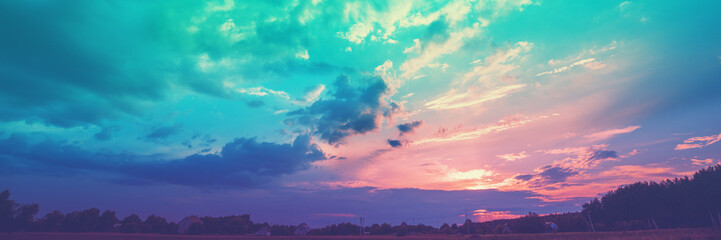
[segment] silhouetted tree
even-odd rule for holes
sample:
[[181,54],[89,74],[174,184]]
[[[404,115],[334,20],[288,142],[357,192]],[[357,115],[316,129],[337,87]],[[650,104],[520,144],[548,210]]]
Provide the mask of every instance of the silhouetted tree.
[[721,165],[716,165],[697,171],[692,178],[687,177],[671,179],[659,182],[639,182],[621,187],[583,205],[582,214],[591,215],[597,230],[619,230],[661,228],[690,227],[707,227],[712,225],[713,214],[721,209]]
[[62,212],[56,210],[47,214],[42,218],[38,221],[40,221],[41,229],[40,231],[51,232],[56,232],[61,231],[61,227],[64,220],[65,216]]
[[13,222],[15,211],[16,205],[17,205],[14,201],[9,199],[10,194],[8,190],[4,190],[0,195],[0,230],[5,232],[9,232],[13,231]]
[[114,225],[118,223],[119,221],[116,215],[115,211],[106,210],[102,215],[100,215],[98,224],[97,229],[100,232],[109,232],[113,231],[113,229]]
[[16,213],[14,220],[14,227],[16,231],[24,231],[29,229],[34,220],[34,216],[38,213],[39,209],[39,205],[34,203],[32,204],[24,204],[20,206]]
[[142,226],[142,222],[141,218],[137,215],[135,214],[131,214],[123,219],[121,222],[121,226],[120,228],[121,232],[126,233],[137,233],[141,231]]

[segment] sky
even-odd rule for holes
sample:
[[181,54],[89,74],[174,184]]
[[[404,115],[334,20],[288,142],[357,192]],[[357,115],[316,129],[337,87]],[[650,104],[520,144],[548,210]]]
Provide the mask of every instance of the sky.
[[362,216],[369,223],[463,223],[466,213],[474,222],[516,217],[532,212],[543,214],[576,211],[586,202],[624,184],[685,176],[721,161],[721,33],[720,1],[548,1],[538,0],[422,1],[65,1],[0,1],[0,185],[19,203],[40,203],[39,217],[54,210],[69,212],[93,207],[118,211],[118,216],[158,214],[176,222],[189,215],[218,216],[250,214],[253,221],[287,224],[309,223],[313,228],[341,222],[357,223]]

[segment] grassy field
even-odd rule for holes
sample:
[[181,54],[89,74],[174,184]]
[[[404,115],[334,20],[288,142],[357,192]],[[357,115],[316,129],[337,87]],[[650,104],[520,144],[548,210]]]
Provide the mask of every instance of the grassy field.
[[173,239],[182,240],[206,240],[217,239],[221,240],[268,239],[276,240],[297,239],[362,240],[381,240],[388,239],[411,240],[431,240],[435,239],[444,240],[456,239],[461,240],[509,240],[516,239],[543,240],[600,239],[623,240],[698,240],[721,240],[721,229],[698,228],[700,229],[671,229],[651,231],[633,231],[611,232],[585,233],[528,234],[492,235],[424,235],[397,237],[393,236],[307,236],[303,237],[279,236],[262,237],[258,236],[196,236],[174,235],[136,234],[102,233],[26,233],[0,234],[0,239],[5,240],[126,240],[169,240]]

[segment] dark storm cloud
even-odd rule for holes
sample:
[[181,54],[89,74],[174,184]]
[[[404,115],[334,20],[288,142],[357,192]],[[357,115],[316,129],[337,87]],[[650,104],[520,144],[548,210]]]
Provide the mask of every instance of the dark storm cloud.
[[423,121],[421,120],[417,121],[415,121],[408,123],[401,124],[397,126],[398,130],[400,131],[400,135],[406,134],[408,133],[412,133],[416,130],[415,129],[422,125]]
[[601,162],[605,160],[613,160],[618,158],[618,155],[616,151],[604,149],[597,147],[589,147],[569,153],[569,157],[549,165],[543,166],[536,170],[538,174],[519,175],[514,178],[516,179],[525,182],[535,187],[544,187],[547,185],[559,183],[564,183],[570,177],[577,175],[586,169],[594,168]]
[[563,182],[569,177],[578,174],[578,173],[569,168],[553,167],[549,166],[544,167],[542,172],[538,174],[538,175],[543,183],[550,184],[554,183]]
[[93,136],[96,140],[103,141],[111,139],[115,133],[116,132],[123,128],[120,126],[106,126],[101,129],[101,131],[93,135]]
[[261,100],[251,100],[246,102],[246,105],[251,108],[257,108],[262,106],[265,105],[265,102]]
[[595,150],[593,154],[589,159],[590,160],[601,160],[613,158],[618,158],[617,152],[616,151],[608,150]]
[[533,178],[535,176],[533,175],[519,175],[515,177],[515,179],[525,181],[527,181]]
[[383,80],[379,78],[370,78],[366,79],[367,85],[362,87],[355,87],[351,86],[349,77],[342,75],[336,79],[333,85],[335,89],[330,99],[322,99],[314,102],[311,106],[288,113],[289,118],[286,122],[293,124],[307,125],[313,128],[313,133],[330,144],[338,144],[343,143],[346,137],[357,134],[363,134],[378,129],[381,117],[388,115],[391,107],[383,103],[381,99],[383,94],[389,89]]
[[[232,98],[232,92],[223,85],[222,80],[228,76],[241,76],[251,79],[267,79],[269,73],[280,75],[290,72],[325,72],[343,69],[323,62],[307,63],[295,57],[295,53],[312,45],[316,36],[297,20],[309,3],[300,4],[289,13],[291,21],[261,22],[253,29],[257,34],[237,42],[229,41],[226,33],[217,30],[228,18],[226,12],[206,13],[207,2],[160,2],[142,3],[129,1],[115,2],[89,1],[1,1],[0,6],[0,30],[0,107],[0,121],[17,121],[38,122],[61,127],[100,125],[104,121],[132,115],[140,115],[156,102],[167,100],[170,91],[183,87],[195,92],[222,98]],[[225,69],[199,69],[199,56],[207,56],[207,61],[219,61],[225,59],[254,58],[252,63],[241,64],[233,70]],[[207,23],[196,26],[198,31],[190,34],[185,27],[178,27],[177,23],[200,17]],[[255,8],[268,7],[269,11],[284,11],[288,9],[270,4],[251,5]],[[255,22],[257,15],[235,16],[237,22]],[[255,11],[236,7],[236,12]],[[108,136],[100,134],[100,140]],[[265,16],[268,12],[258,13]],[[259,104],[251,103],[251,107]]]
[[[128,38],[126,34],[140,34],[142,30],[130,27],[129,20],[111,16],[105,17],[100,21],[89,15],[91,4],[85,5],[70,1],[31,4],[27,2],[4,2],[0,4],[3,13],[0,17],[0,21],[13,24],[2,24],[0,30],[3,36],[0,41],[3,54],[0,54],[0,100],[0,107],[5,110],[0,113],[0,121],[16,120],[39,121],[59,126],[73,126],[90,122],[94,122],[124,114],[133,114],[139,110],[138,101],[161,99],[167,84],[149,71],[126,72],[121,67],[134,69],[140,65],[151,66],[159,60],[142,53],[147,50],[134,44],[139,44],[137,39]],[[141,56],[133,63],[120,63],[135,56]],[[116,27],[108,28],[105,24],[116,24]]]
[[163,139],[167,138],[178,133],[182,131],[183,125],[179,123],[174,125],[166,126],[160,126],[153,128],[151,132],[146,136],[146,139],[152,140]]
[[557,166],[548,165],[540,168],[541,172],[537,174],[529,175],[519,175],[514,178],[526,182],[527,182],[533,186],[538,187],[542,187],[546,185],[558,183],[565,182],[567,178],[578,174],[578,172],[572,169],[559,167]]
[[401,141],[400,140],[396,140],[388,139],[387,141],[390,146],[395,148],[397,147],[401,147],[403,145]]
[[148,183],[153,182],[162,182],[174,184],[200,186],[226,186],[255,187],[266,183],[280,176],[308,168],[312,162],[325,159],[325,154],[313,143],[308,135],[297,136],[292,143],[282,144],[259,142],[252,138],[239,138],[226,144],[219,154],[194,154],[181,159],[163,160],[153,156],[145,156],[126,153],[120,154],[104,152],[91,152],[70,144],[52,141],[46,141],[30,145],[28,138],[18,134],[13,134],[0,142],[0,161],[5,166],[14,167],[31,162],[34,167],[74,170],[85,170],[119,174],[126,177],[118,182]]

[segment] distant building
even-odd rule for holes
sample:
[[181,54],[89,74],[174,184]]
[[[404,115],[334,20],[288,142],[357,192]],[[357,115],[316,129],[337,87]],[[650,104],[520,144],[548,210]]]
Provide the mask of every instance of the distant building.
[[196,216],[191,216],[185,218],[179,222],[177,228],[177,232],[181,234],[194,234],[198,233],[199,227],[204,223],[201,219]]
[[554,233],[558,231],[558,227],[555,223],[551,222],[545,222],[546,230],[547,233]]
[[303,236],[307,235],[310,230],[310,227],[305,223],[300,223],[294,232],[294,235],[297,236]]
[[265,226],[263,227],[254,234],[257,236],[271,236],[271,229],[269,227]]

